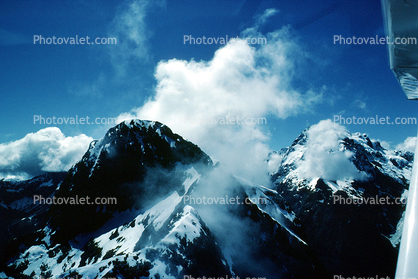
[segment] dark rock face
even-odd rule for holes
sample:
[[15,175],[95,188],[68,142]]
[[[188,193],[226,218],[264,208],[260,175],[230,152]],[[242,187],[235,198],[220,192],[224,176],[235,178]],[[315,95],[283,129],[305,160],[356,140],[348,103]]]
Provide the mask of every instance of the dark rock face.
[[[32,233],[37,230],[44,227],[47,221],[47,211],[50,205],[46,203],[34,202],[34,199],[38,199],[41,197],[46,198],[54,195],[56,189],[62,182],[66,175],[65,171],[56,173],[47,173],[26,181],[0,181],[0,236],[2,240],[0,243],[0,263],[3,263],[17,252],[16,244],[12,240]],[[3,269],[1,264],[0,269]]]
[[[413,156],[408,152],[404,153],[398,151],[391,155],[384,150],[378,142],[373,142],[365,135],[352,136],[341,139],[340,145],[342,149],[351,151],[353,155],[350,159],[359,171],[365,172],[369,178],[363,181],[352,181],[349,188],[341,189],[333,192],[328,183],[338,183],[334,181],[325,181],[320,178],[314,181],[307,179],[301,181],[299,187],[295,187],[294,181],[285,177],[292,176],[291,171],[298,168],[295,164],[282,164],[278,173],[272,175],[275,188],[282,197],[289,203],[290,207],[300,219],[303,226],[306,230],[307,241],[312,249],[330,273],[346,276],[362,275],[366,276],[385,276],[394,277],[396,267],[398,248],[391,243],[389,239],[395,233],[405,207],[402,195],[408,187],[408,179],[401,174],[404,168],[411,170]],[[363,204],[345,204],[340,201],[361,197]],[[305,146],[306,138],[303,134],[292,145]],[[282,150],[284,163],[293,149]],[[376,205],[376,200],[386,201]],[[401,203],[394,203],[397,198]]]
[[[252,235],[248,235],[248,240],[252,241],[245,244],[251,247],[251,254],[244,259],[253,258],[253,263],[259,267],[248,266],[248,262],[239,257],[233,258],[235,272],[243,276],[252,278],[259,276],[267,278],[271,278],[275,277],[280,278],[333,278],[320,261],[307,243],[307,236],[304,228],[301,224],[301,220],[297,217],[293,220],[283,218],[280,221],[265,211],[263,209],[263,202],[257,205],[253,203],[249,204],[244,203],[240,206],[229,206],[229,211],[233,213],[237,219],[243,220],[248,226],[258,229],[252,230]],[[265,198],[266,207],[271,206],[289,214],[293,214],[284,198],[276,192],[265,189],[261,189]],[[249,188],[239,184],[235,187],[234,196],[239,197],[243,201],[251,197],[259,189]]]
[[157,122],[133,120],[129,122],[123,122],[108,131],[102,140],[92,142],[88,150],[80,162],[71,169],[67,177],[57,192],[55,197],[91,197],[90,202],[95,203],[95,198],[115,198],[111,201],[117,204],[64,205],[52,206],[49,211],[52,228],[57,230],[56,238],[64,237],[58,241],[68,240],[77,235],[98,229],[111,218],[116,211],[124,211],[133,207],[142,208],[151,201],[163,196],[175,190],[181,191],[181,174],[177,173],[175,168],[176,164],[194,164],[209,167],[212,163],[210,158],[195,145],[175,134],[166,126]]
[[[412,153],[403,151],[389,152],[364,135],[348,133],[338,141],[338,150],[328,150],[324,152],[350,152],[349,161],[364,175],[365,179],[328,180],[321,177],[305,177],[300,163],[308,159],[309,135],[305,130],[289,147],[268,155],[280,157],[278,171],[270,174],[271,185],[250,185],[245,179],[230,175],[221,182],[228,186],[221,193],[244,200],[263,199],[265,203],[218,204],[213,206],[184,203],[187,195],[198,197],[204,193],[213,193],[217,179],[211,177],[222,164],[214,167],[210,158],[196,145],[175,134],[166,126],[157,122],[133,120],[121,123],[108,131],[101,140],[93,141],[82,159],[66,173],[48,174],[23,182],[0,182],[2,233],[9,243],[3,260],[1,268],[12,278],[60,276],[136,278],[182,278],[186,275],[194,277],[218,277],[315,278],[322,279],[340,275],[344,277],[389,276],[393,278],[399,245],[395,238],[405,206],[392,202],[396,199],[402,201],[408,187],[413,157]],[[77,200],[79,204],[34,205],[26,200],[36,194],[62,200],[67,199]],[[354,199],[370,200],[377,198],[388,199],[391,203],[345,203],[335,201]],[[98,204],[95,198],[115,198],[106,204]],[[79,199],[88,197],[91,204],[81,204]],[[323,162],[331,167],[332,162]]]

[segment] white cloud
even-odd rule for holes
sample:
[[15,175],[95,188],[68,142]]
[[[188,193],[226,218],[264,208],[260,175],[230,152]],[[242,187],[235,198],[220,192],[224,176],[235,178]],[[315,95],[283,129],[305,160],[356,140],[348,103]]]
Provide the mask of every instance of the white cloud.
[[107,38],[116,38],[116,43],[106,45],[106,54],[114,74],[110,74],[104,69],[97,76],[94,80],[84,81],[82,82],[77,80],[69,83],[68,92],[73,95],[82,96],[103,97],[103,93],[108,90],[109,87],[123,84],[123,86],[128,84],[132,86],[138,82],[138,76],[127,73],[138,72],[138,67],[146,62],[150,62],[150,44],[149,40],[152,35],[151,29],[147,24],[146,16],[151,8],[158,6],[164,6],[164,0],[125,0],[118,6],[114,17],[107,27]]
[[82,156],[87,150],[89,144],[93,139],[85,135],[80,135],[73,137],[67,137],[61,132],[59,128],[53,127],[42,129],[35,133],[30,133],[20,140],[8,143],[0,144],[0,177],[14,177],[27,178],[41,173],[47,171],[67,171],[76,161],[80,160]]
[[298,166],[301,173],[307,178],[312,178],[319,177],[330,180],[342,180],[346,178],[361,179],[365,178],[364,174],[360,173],[354,165],[349,159],[353,154],[346,150],[341,150],[338,142],[348,134],[344,126],[335,123],[328,119],[321,121],[317,124],[310,127],[307,133],[308,138],[307,143],[307,149],[304,155],[304,160],[299,162]]
[[164,2],[155,0],[151,1],[143,0],[135,0],[131,1],[126,1],[119,7],[116,15],[109,27],[108,37],[117,37],[117,44],[108,45],[113,66],[116,68],[117,74],[122,76],[125,75],[130,63],[135,63],[148,60],[150,55],[149,50],[149,40],[151,33],[146,23],[146,15],[149,8],[156,5],[163,5]]
[[417,140],[417,137],[408,137],[404,142],[397,145],[395,149],[398,150],[409,151],[415,153],[415,148]]
[[366,103],[358,99],[357,99],[351,103],[351,106],[357,108],[365,110],[367,106],[366,107]]
[[[294,71],[294,60],[303,55],[301,50],[290,38],[290,30],[284,29],[267,34],[268,45],[248,46],[244,40],[236,40],[217,50],[212,60],[196,62],[173,59],[168,61],[161,61],[157,66],[155,73],[157,84],[154,95],[141,107],[120,115],[119,120],[134,118],[157,120],[169,126],[176,132],[199,145],[208,154],[237,171],[245,174],[247,178],[257,171],[261,173],[266,172],[264,160],[270,150],[265,143],[269,137],[263,125],[221,125],[214,122],[230,117],[235,119],[258,118],[273,116],[284,119],[290,116],[310,111],[313,105],[322,101],[322,95],[311,91],[303,93],[291,89],[290,85]],[[253,29],[242,34],[256,34],[257,30]]]
[[269,9],[266,9],[263,14],[259,17],[258,16],[257,26],[265,24],[268,19],[273,16],[277,14],[279,11],[273,8]]
[[382,147],[392,152],[396,150],[409,151],[413,153],[415,153],[415,149],[417,138],[418,137],[408,137],[403,141],[405,142],[400,143],[395,146],[392,145],[395,145],[391,142],[389,142],[377,139],[377,140],[374,141],[379,141]]
[[276,153],[271,153],[268,159],[267,165],[267,169],[269,173],[277,173],[281,164],[282,160],[280,155]]
[[269,18],[279,13],[279,11],[273,8],[269,9],[266,9],[263,13],[262,15],[255,15],[256,21],[253,27],[247,28],[243,33],[244,36],[249,34],[253,34],[256,33],[260,35],[258,31],[259,27],[263,25],[267,22]]

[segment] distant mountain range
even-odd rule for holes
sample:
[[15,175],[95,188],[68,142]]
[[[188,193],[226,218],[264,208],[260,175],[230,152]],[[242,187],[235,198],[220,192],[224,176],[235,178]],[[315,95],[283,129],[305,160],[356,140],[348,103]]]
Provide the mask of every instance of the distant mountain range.
[[[316,148],[306,130],[287,148],[266,155],[266,164],[276,164],[268,185],[256,185],[223,169],[222,163],[216,164],[196,145],[184,139],[159,122],[133,120],[123,122],[109,130],[101,140],[93,141],[84,156],[66,173],[47,173],[27,181],[0,181],[0,231],[3,241],[0,245],[0,278],[72,277],[87,278],[174,278],[202,277],[313,278],[331,278],[335,275],[348,276],[394,276],[408,186],[412,168],[413,154],[399,150],[390,152],[365,135],[346,132],[337,141],[336,148]],[[337,160],[346,160],[347,168],[340,171],[351,175],[339,177],[332,172]]]

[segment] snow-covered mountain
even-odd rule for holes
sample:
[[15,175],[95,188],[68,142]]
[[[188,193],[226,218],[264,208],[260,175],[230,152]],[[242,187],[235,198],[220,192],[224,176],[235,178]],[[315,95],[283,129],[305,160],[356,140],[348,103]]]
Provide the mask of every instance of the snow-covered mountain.
[[300,219],[305,229],[307,242],[321,261],[332,274],[359,275],[375,275],[394,276],[403,220],[402,215],[404,211],[412,168],[413,154],[409,152],[385,150],[378,141],[373,141],[364,134],[357,133],[352,134],[347,131],[337,130],[322,131],[318,125],[302,133],[289,147],[269,155],[270,160],[279,161],[278,170],[271,175],[274,187]]
[[[31,192],[22,196],[9,195],[1,204],[5,210],[13,210],[37,220],[36,226],[6,242],[7,257],[3,261],[1,278],[24,278],[79,275],[79,278],[161,278],[208,277],[323,278],[331,278],[336,274],[346,276],[393,276],[402,222],[403,204],[364,204],[376,197],[402,201],[406,196],[413,156],[410,152],[388,151],[365,135],[353,134],[339,128],[326,132],[315,126],[305,131],[287,148],[269,154],[266,162],[270,171],[270,185],[255,185],[241,177],[226,172],[197,146],[174,133],[166,126],[157,122],[134,120],[123,122],[108,131],[101,140],[92,142],[82,159],[69,170],[65,177],[52,178],[50,174],[33,179],[43,181]],[[54,198],[62,204],[43,205],[41,209],[33,209],[31,197],[36,193]],[[29,188],[32,180],[17,184],[1,184],[0,193],[19,192]],[[63,204],[64,200],[87,198],[91,198],[91,204]],[[340,204],[344,200],[363,200],[362,204]],[[94,201],[113,197],[112,203],[99,204]],[[50,192],[38,192],[44,188]]]
[[51,197],[62,182],[67,173],[47,173],[26,181],[0,181],[0,236],[2,240],[0,243],[0,263],[4,263],[11,255],[8,251],[11,240],[15,238],[22,237],[44,227],[46,222],[48,205],[33,202],[34,196]]

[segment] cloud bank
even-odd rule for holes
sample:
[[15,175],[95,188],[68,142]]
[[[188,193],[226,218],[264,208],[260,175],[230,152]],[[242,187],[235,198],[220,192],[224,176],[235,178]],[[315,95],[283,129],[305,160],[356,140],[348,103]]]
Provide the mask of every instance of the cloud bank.
[[[217,50],[210,61],[189,61],[174,59],[158,62],[155,73],[156,83],[155,94],[143,105],[119,116],[120,121],[133,118],[156,120],[168,125],[175,132],[194,142],[215,159],[230,167],[233,173],[245,175],[247,179],[253,180],[251,176],[256,172],[266,173],[265,158],[270,150],[266,143],[269,139],[267,125],[258,119],[273,117],[284,119],[291,116],[311,111],[314,105],[322,101],[322,93],[308,92],[299,92],[291,88],[291,83],[295,70],[295,61],[305,54],[291,38],[291,32],[287,27],[266,35],[267,44],[258,46],[248,45],[245,40],[234,40]],[[256,26],[243,32],[243,37],[262,36],[257,30],[259,23],[265,22],[269,16],[275,15],[274,11],[269,10],[258,18]],[[233,118],[234,124],[222,124]],[[238,124],[245,121],[254,123]]]
[[48,128],[42,129],[35,133],[30,133],[20,140],[8,143],[0,144],[0,178],[10,179],[15,178],[25,179],[42,173],[48,171],[67,171],[76,161],[80,160],[82,156],[87,150],[89,144],[93,139],[85,135],[81,135],[73,137],[66,137],[59,128],[53,127]]

